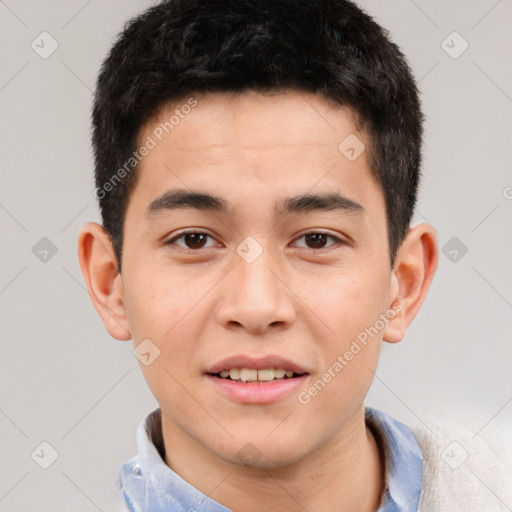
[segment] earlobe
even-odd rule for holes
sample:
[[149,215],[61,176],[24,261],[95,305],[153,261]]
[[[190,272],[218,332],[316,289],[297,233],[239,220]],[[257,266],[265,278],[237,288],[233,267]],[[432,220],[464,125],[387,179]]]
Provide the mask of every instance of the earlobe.
[[84,280],[92,302],[110,335],[119,340],[130,340],[131,336],[128,326],[121,275],[118,271],[117,261],[110,238],[101,225],[90,221],[82,227],[78,240],[78,254],[80,265]]
[[426,296],[438,264],[438,248],[435,230],[429,224],[420,224],[409,231],[398,252],[392,274],[391,279],[389,298],[389,314],[390,320],[384,329],[383,340],[394,344],[402,340],[414,318],[418,312]]

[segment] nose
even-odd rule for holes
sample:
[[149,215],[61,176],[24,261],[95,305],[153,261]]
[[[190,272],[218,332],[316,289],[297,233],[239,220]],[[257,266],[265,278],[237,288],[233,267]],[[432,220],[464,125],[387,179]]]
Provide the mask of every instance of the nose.
[[222,281],[219,303],[216,310],[217,319],[225,328],[243,328],[252,333],[264,333],[273,329],[283,329],[292,324],[296,316],[296,312],[293,302],[293,294],[285,283],[276,258],[272,258],[269,250],[265,250],[255,261],[249,263],[237,255],[234,256],[233,268]]

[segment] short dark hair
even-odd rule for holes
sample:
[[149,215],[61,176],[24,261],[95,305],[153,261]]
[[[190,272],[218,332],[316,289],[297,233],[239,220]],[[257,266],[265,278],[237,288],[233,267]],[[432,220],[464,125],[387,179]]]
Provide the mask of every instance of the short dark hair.
[[141,127],[167,102],[181,99],[196,92],[242,92],[246,90],[267,91],[292,89],[320,94],[328,100],[351,109],[368,136],[371,172],[384,193],[391,265],[408,230],[415,206],[420,173],[423,118],[416,84],[404,56],[396,45],[389,40],[387,32],[350,0],[170,0],[156,5],[128,22],[103,64],[98,78],[93,110],[93,145],[95,160],[96,196],[100,201],[103,224],[113,243],[119,270],[121,265],[125,211],[137,177],[134,155]]

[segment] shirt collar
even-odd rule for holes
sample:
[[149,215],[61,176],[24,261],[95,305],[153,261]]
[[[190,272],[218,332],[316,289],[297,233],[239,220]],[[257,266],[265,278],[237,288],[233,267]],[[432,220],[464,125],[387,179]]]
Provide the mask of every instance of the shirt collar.
[[161,426],[161,410],[157,409],[148,415],[138,428],[137,435],[138,456],[131,459],[122,465],[119,472],[121,482],[122,494],[130,512],[164,512],[171,510],[178,512],[230,512],[227,508],[214,501],[184,480],[169,467],[162,458],[163,450],[163,444]]
[[383,412],[367,407],[365,411],[366,423],[374,434],[383,453],[385,464],[385,489],[382,504],[377,512],[417,512],[418,505],[422,488],[423,470],[423,457],[419,446],[411,430],[403,424]]
[[[162,456],[164,452],[161,425],[161,410],[156,408],[140,425],[137,432],[138,455],[121,465],[119,472],[122,495],[130,512],[143,512],[149,510],[156,512],[171,510],[178,512],[230,512],[227,508],[216,502],[184,480],[167,466]],[[385,462],[385,470],[386,486],[379,512],[416,512],[422,487],[422,454],[414,435],[406,426],[386,414],[371,408],[366,408],[365,415],[367,424],[374,434],[382,450]]]

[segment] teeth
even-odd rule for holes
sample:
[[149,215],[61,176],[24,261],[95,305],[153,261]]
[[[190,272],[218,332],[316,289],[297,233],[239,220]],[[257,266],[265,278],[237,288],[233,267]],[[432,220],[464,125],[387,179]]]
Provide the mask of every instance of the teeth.
[[257,380],[258,376],[258,371],[254,369],[241,369],[240,372],[240,379],[242,382],[253,381]]
[[276,379],[281,379],[285,377],[292,378],[294,374],[294,371],[290,370],[272,368],[259,370],[244,368],[233,368],[229,370],[224,370],[219,373],[221,378],[229,378],[234,381],[251,382],[258,382],[256,381],[267,382]]
[[239,380],[240,378],[240,373],[241,373],[240,369],[232,369],[230,370],[229,371],[229,375],[232,380]]
[[264,369],[262,370],[258,370],[257,375],[258,380],[261,381],[270,381],[274,379],[274,370],[272,369]]

